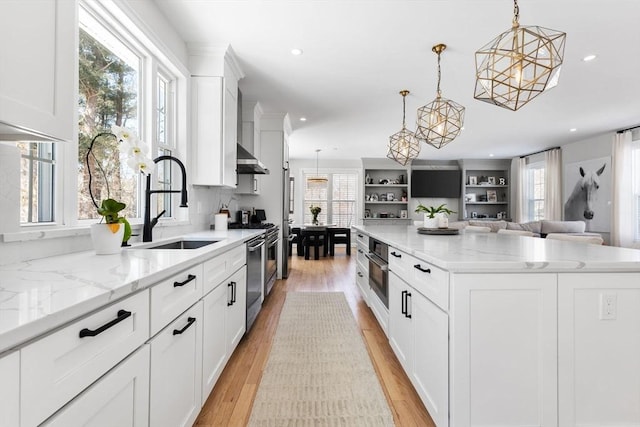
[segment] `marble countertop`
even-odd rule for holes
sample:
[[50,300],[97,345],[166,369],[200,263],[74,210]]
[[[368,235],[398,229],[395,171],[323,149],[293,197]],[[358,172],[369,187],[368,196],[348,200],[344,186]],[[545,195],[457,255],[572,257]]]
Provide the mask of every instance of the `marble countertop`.
[[[241,244],[247,240],[264,232],[264,230],[246,229],[244,230],[204,231],[179,237],[193,240],[197,239],[220,240],[219,242],[196,249],[182,250],[142,249],[149,244],[139,244],[122,250],[118,255],[97,255],[92,251],[81,252],[0,266],[0,354],[103,306],[153,284],[162,279]],[[170,239],[158,240],[154,244],[179,240],[175,237]]]
[[640,250],[545,239],[540,238],[491,233],[474,233],[461,230],[459,235],[428,235],[418,234],[416,226],[394,225],[361,225],[354,228],[420,259],[452,272],[505,272],[528,271],[536,272],[627,271],[640,272]]

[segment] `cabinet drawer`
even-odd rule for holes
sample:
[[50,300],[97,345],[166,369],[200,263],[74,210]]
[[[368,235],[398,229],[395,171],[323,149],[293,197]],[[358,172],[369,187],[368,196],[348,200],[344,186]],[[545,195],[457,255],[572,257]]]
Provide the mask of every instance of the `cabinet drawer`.
[[368,271],[363,270],[359,263],[356,267],[356,283],[360,289],[361,295],[365,303],[369,305],[368,298],[369,300],[369,282]]
[[203,281],[202,264],[198,264],[159,283],[151,288],[151,337],[159,331],[176,317],[197,301],[202,295],[202,285]]
[[[107,307],[31,344],[21,350],[21,402],[26,402],[21,408],[21,426],[33,426],[39,424],[141,345],[149,338],[149,294],[146,290]],[[87,331],[96,335],[82,337]]]
[[65,427],[76,425],[135,427],[149,426],[149,413],[146,409],[149,404],[149,345],[144,345],[133,354],[77,397],[55,415],[46,421],[42,426],[51,427]]
[[357,231],[356,234],[358,246],[362,245],[363,246],[368,250],[369,244],[369,236],[361,232]]
[[389,248],[389,268],[397,275],[419,292],[431,300],[443,310],[448,311],[449,297],[449,273],[427,262],[421,260],[404,252],[394,248]]
[[246,263],[246,246],[243,244],[204,263],[204,296],[220,284],[233,273]]
[[363,270],[366,274],[368,277],[369,260],[365,257],[368,252],[368,246],[364,246],[358,243],[357,248],[357,262],[358,264]]

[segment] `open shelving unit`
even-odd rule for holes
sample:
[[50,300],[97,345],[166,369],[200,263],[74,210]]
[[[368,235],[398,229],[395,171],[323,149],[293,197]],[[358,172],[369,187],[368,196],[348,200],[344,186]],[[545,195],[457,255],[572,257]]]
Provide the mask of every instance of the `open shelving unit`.
[[473,161],[462,161],[463,171],[463,185],[460,210],[463,214],[463,219],[501,220],[510,220],[510,164],[508,160],[483,160]]
[[391,161],[385,162],[380,159],[374,164],[368,164],[363,158],[364,174],[363,194],[364,200],[363,223],[386,222],[409,222],[410,218],[408,211],[410,189],[409,184],[409,170]]

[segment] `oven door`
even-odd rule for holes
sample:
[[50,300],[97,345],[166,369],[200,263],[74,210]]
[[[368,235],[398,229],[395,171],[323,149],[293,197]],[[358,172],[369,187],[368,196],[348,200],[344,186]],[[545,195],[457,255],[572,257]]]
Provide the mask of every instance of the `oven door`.
[[376,294],[383,304],[388,310],[388,264],[383,259],[372,253],[366,255],[369,261],[369,283],[371,288]]

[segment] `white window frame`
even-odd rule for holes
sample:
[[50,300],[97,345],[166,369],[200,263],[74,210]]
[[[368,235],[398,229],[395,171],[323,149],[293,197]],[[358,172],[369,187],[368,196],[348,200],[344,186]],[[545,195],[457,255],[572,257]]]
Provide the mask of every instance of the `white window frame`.
[[320,220],[329,224],[334,223],[332,216],[331,205],[333,201],[332,197],[333,189],[333,175],[340,174],[351,174],[355,176],[356,181],[355,185],[356,191],[353,203],[354,209],[353,211],[351,225],[355,225],[359,217],[358,213],[359,209],[359,195],[360,189],[361,171],[356,169],[322,169],[318,170],[309,168],[301,169],[301,189],[302,223],[309,223],[311,220],[311,213],[305,207],[307,202],[321,201],[320,199],[306,199],[306,178],[312,176],[323,176],[328,178],[327,187],[327,199],[322,201],[328,207],[320,213],[319,218],[323,218]]
[[[542,185],[542,198],[535,198],[534,193],[535,193],[534,188],[535,185],[533,177],[535,171],[541,171],[544,180],[544,173],[546,166],[544,160],[542,161],[534,162],[527,164],[526,169],[525,186],[526,192],[525,196],[526,204],[526,217],[528,221],[544,220],[544,205],[545,201],[544,196],[544,182]],[[535,203],[541,201],[543,204],[542,214],[539,218],[535,216]]]
[[634,227],[634,245],[640,243],[640,139],[632,141],[632,187],[634,203],[633,217]]

